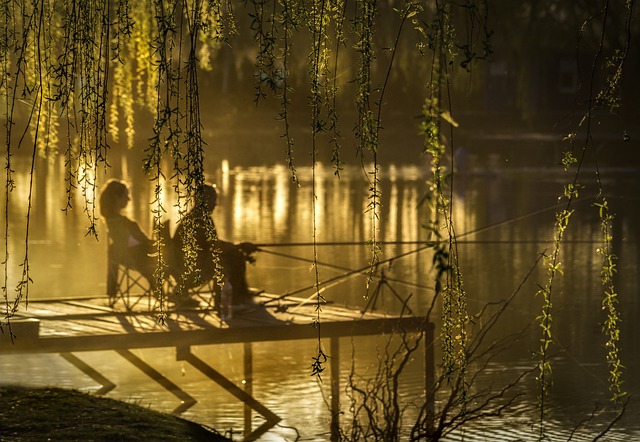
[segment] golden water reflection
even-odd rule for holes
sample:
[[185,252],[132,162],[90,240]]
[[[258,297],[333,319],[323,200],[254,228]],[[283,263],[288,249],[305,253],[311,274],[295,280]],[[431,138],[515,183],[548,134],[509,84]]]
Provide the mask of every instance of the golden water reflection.
[[[362,244],[372,237],[372,217],[365,210],[369,202],[368,183],[360,169],[346,169],[338,180],[330,167],[317,167],[313,187],[311,170],[299,170],[299,186],[292,182],[285,166],[242,168],[225,165],[206,178],[220,186],[220,199],[214,217],[221,238],[232,241],[249,241],[262,245],[256,265],[248,267],[250,284],[276,294],[299,291],[298,296],[310,296],[315,281],[310,266],[313,258],[314,220],[321,282],[348,273],[353,269],[366,270],[372,249]],[[459,241],[458,250],[470,311],[475,312],[485,304],[509,296],[521,283],[527,271],[541,253],[549,250],[558,193],[562,190],[563,176],[500,172],[462,177],[454,183],[453,219]],[[65,214],[64,166],[61,160],[37,160],[29,241],[32,280],[30,298],[50,298],[105,295],[106,249],[104,225],[99,221],[98,240],[85,236],[89,219],[77,194],[73,211]],[[555,334],[569,365],[597,366],[589,376],[574,377],[575,367],[560,371],[557,377],[569,379],[554,399],[559,404],[583,402],[589,409],[593,401],[592,374],[602,369],[601,335],[598,324],[602,321],[598,255],[599,222],[589,199],[579,200],[562,254],[565,276],[557,280],[555,304],[558,314]],[[424,203],[426,173],[418,166],[392,166],[381,171],[381,196],[376,236],[381,239],[385,274],[414,312],[425,311],[433,296],[432,252],[420,243],[430,238],[424,226],[428,212]],[[322,396],[325,388],[309,377],[309,366],[314,350],[313,341],[255,345],[255,397],[284,417],[284,423],[305,432],[305,440],[325,440],[329,415]],[[619,260],[618,288],[623,309],[622,339],[626,349],[639,346],[637,261],[640,257],[637,197],[630,191],[638,187],[635,175],[612,175],[606,183],[611,192],[610,201],[617,216],[614,226],[620,240],[614,244]],[[222,429],[242,426],[242,406],[176,361],[173,352],[164,349],[140,352],[173,378],[183,380],[186,391],[211,391],[185,416]],[[511,314],[505,317],[500,330],[516,330],[529,323],[532,334],[497,367],[493,378],[499,380],[506,368],[528,363],[538,344],[535,320],[541,301],[535,294],[545,279],[545,270],[539,267],[524,285]],[[142,402],[167,412],[176,407],[174,398],[106,354],[90,354],[86,360],[105,367],[119,387],[110,395]],[[16,158],[16,188],[9,199],[9,288],[20,278],[29,190],[26,159]],[[123,178],[131,183],[132,201],[126,212],[148,232],[152,231],[154,187],[126,158],[114,159],[114,167],[97,179],[99,185],[111,177]],[[95,388],[94,383],[54,356],[29,356],[25,358],[24,382],[38,381],[78,388]],[[242,350],[239,345],[198,348],[198,352],[235,381],[242,382]],[[333,286],[323,294],[330,301],[363,309],[366,279],[363,275]],[[419,401],[422,378],[421,362],[413,362],[406,375],[403,392]],[[365,372],[376,365],[376,340],[357,341],[359,367]],[[161,183],[163,205],[173,226],[180,215],[171,181]],[[627,349],[628,387],[637,393],[640,361]],[[378,308],[396,312],[402,304],[386,290],[377,304]],[[351,347],[345,343],[342,372],[348,375]],[[38,371],[38,367],[56,367],[56,379],[47,378],[51,370]],[[279,436],[292,438],[290,430],[278,429]],[[606,384],[601,382],[602,397],[606,399]],[[299,416],[301,408],[315,414]],[[0,364],[12,364],[2,357]]]

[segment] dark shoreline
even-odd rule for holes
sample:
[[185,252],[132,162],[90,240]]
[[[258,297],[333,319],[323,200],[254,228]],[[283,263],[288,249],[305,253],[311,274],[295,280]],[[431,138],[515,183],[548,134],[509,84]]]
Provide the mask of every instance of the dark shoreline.
[[155,440],[170,441],[221,441],[231,441],[217,432],[190,421],[168,414],[162,413],[134,404],[84,393],[79,391],[54,387],[40,387],[0,386],[0,441],[36,441],[45,440],[68,441],[151,441]]

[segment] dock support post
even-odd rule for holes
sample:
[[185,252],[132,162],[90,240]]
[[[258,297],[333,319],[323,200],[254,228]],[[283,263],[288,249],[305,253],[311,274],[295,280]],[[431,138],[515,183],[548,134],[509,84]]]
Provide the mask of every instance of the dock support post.
[[137,368],[174,395],[181,400],[181,405],[174,409],[173,414],[178,415],[185,411],[198,402],[178,386],[134,354],[130,351],[125,349],[115,351]]
[[[244,390],[247,395],[252,397],[253,393],[252,353],[252,345],[249,341],[244,344]],[[250,434],[252,430],[252,409],[249,405],[245,403],[244,412],[244,418],[245,434]]]
[[92,367],[78,357],[71,353],[66,352],[60,354],[65,360],[73,365],[85,374],[103,386],[100,389],[96,391],[96,395],[103,395],[110,391],[116,387],[116,385]]
[[267,408],[246,392],[216,370],[200,359],[191,352],[189,347],[177,347],[177,360],[182,360],[186,361],[194,367],[244,403],[261,414],[267,420],[260,427],[245,436],[244,441],[252,441],[256,440],[276,424],[281,421],[281,418]]
[[331,382],[331,441],[334,442],[339,440],[340,432],[339,434],[340,424],[339,420],[340,412],[340,353],[339,338],[333,335],[330,339],[330,360]]

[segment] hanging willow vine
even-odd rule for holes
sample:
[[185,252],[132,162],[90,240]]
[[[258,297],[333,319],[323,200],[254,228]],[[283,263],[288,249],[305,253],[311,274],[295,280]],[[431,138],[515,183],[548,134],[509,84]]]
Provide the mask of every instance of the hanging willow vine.
[[[602,308],[606,315],[603,321],[602,330],[605,337],[606,360],[609,367],[609,389],[611,393],[611,400],[624,412],[624,404],[623,400],[628,394],[622,389],[622,376],[623,366],[619,352],[620,331],[619,327],[620,315],[618,307],[618,298],[614,282],[616,271],[616,258],[612,249],[612,223],[614,216],[610,211],[601,180],[596,151],[593,147],[592,121],[594,113],[599,109],[616,109],[620,104],[620,89],[623,69],[631,43],[631,27],[634,1],[624,1],[625,16],[624,36],[621,47],[612,49],[612,54],[606,58],[604,41],[610,20],[609,11],[612,2],[606,1],[596,15],[590,18],[583,28],[590,22],[597,21],[601,29],[599,46],[594,57],[587,85],[588,91],[588,99],[586,109],[579,123],[585,130],[584,140],[576,157],[574,150],[579,137],[574,131],[565,137],[570,146],[564,153],[562,163],[565,171],[573,170],[573,176],[569,183],[564,186],[563,196],[566,200],[566,206],[556,214],[554,241],[551,254],[546,256],[547,282],[538,292],[543,300],[542,312],[538,317],[541,332],[538,369],[539,433],[539,440],[547,439],[545,428],[547,405],[547,398],[552,382],[551,350],[554,344],[553,325],[553,288],[556,278],[564,273],[560,256],[564,236],[570,224],[570,220],[575,211],[572,207],[585,186],[580,183],[584,161],[588,152],[592,152],[596,167],[595,172],[597,188],[596,201],[594,205],[598,212],[602,235],[602,243],[597,252],[602,258],[601,273],[603,292]],[[596,77],[602,68],[607,75],[607,81],[602,89],[596,90]]]
[[[437,4],[436,14],[430,29],[421,28],[421,34],[428,37],[428,44],[433,54],[431,80],[427,98],[423,107],[423,119],[420,128],[424,138],[424,148],[431,160],[431,177],[429,183],[428,200],[433,209],[433,218],[428,221],[426,227],[434,236],[434,254],[433,261],[436,272],[435,293],[442,298],[442,326],[440,336],[442,343],[442,365],[445,378],[451,383],[461,385],[461,403],[466,407],[468,383],[466,379],[467,373],[467,353],[469,317],[456,244],[455,230],[452,218],[452,186],[449,179],[453,164],[446,164],[445,157],[447,150],[443,134],[443,126],[447,125],[452,129],[458,125],[451,117],[451,98],[448,94],[450,88],[448,71],[449,61],[456,58],[457,54],[449,4]],[[454,137],[450,137],[452,148]]]

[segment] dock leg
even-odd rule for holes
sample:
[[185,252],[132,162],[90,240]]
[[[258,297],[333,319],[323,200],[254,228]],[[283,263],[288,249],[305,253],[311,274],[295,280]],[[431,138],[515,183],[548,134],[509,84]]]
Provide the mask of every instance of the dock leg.
[[[253,392],[252,355],[252,344],[249,342],[244,343],[244,378],[245,382],[244,387],[244,391],[248,396],[252,396]],[[244,418],[245,434],[250,434],[252,430],[252,408],[247,404],[245,404],[244,411]]]
[[85,374],[103,386],[100,389],[96,391],[96,395],[103,395],[110,391],[116,387],[116,385],[92,367],[85,362],[80,359],[72,353],[59,353],[65,360],[73,365]]
[[245,436],[245,441],[253,441],[257,439],[275,425],[282,419],[256,400],[256,399],[206,363],[193,354],[188,347],[179,347],[177,353],[177,360],[182,360],[186,361],[201,372],[244,403],[262,415],[267,420],[262,425],[252,432]]
[[172,413],[177,416],[198,402],[195,399],[184,391],[176,384],[171,381],[159,372],[128,350],[123,349],[115,351],[137,368],[174,395],[181,400],[181,404]]
[[331,355],[330,359],[331,381],[331,441],[338,441],[340,436],[339,435],[340,424],[339,420],[340,410],[340,355],[339,337],[331,337],[330,342],[330,349]]

